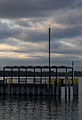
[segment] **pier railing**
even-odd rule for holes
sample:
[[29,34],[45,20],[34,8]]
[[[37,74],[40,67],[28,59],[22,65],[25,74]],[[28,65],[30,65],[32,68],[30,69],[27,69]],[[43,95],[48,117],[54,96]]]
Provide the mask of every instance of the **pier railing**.
[[[20,83],[25,84],[49,84],[49,67],[47,66],[7,66],[3,68],[3,79],[4,83],[9,83],[13,84],[11,83],[22,84]],[[57,83],[57,78],[60,77],[61,77],[62,82],[62,86],[65,82],[65,78],[66,78],[70,77],[71,79],[71,85],[73,82],[73,69],[72,67],[62,66],[51,66],[50,69],[51,73],[50,71],[51,75],[50,73],[51,80],[50,78],[51,81],[50,84],[54,84],[55,80]]]

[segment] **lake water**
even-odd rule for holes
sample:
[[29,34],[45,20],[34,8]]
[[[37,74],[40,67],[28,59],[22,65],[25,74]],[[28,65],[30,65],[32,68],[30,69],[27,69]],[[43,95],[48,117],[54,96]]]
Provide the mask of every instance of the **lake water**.
[[0,96],[0,120],[81,120],[82,118],[82,91],[81,93],[82,89],[82,78],[79,78],[79,98],[77,99],[73,99],[72,95],[69,101],[69,99],[65,100],[64,96],[64,92],[62,92],[62,96],[61,99],[54,99],[47,97],[40,97],[34,96],[36,97],[28,96],[20,96],[22,97],[16,96]]

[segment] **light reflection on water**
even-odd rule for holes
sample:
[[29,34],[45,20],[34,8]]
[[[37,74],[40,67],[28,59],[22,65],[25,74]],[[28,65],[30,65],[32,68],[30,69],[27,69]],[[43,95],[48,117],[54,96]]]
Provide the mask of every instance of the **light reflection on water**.
[[78,117],[78,101],[77,99],[73,100],[70,100],[66,101],[63,99],[59,100],[61,99],[52,100],[54,99],[47,97],[35,97],[29,96],[30,97],[23,96],[20,97],[18,96],[9,97],[9,96],[4,97],[6,96],[1,96],[0,99],[0,120],[28,120],[26,119],[31,120],[76,120],[80,119]]

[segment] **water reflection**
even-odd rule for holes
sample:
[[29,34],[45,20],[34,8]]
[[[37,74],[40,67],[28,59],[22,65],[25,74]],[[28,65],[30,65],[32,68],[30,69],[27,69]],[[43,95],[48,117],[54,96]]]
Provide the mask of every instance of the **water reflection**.
[[7,96],[0,96],[0,116],[1,120],[28,120],[26,119],[31,120],[75,120],[79,119],[78,110],[78,99],[72,99],[74,100],[67,99],[69,100],[61,99],[57,98],[57,99],[50,98],[46,96],[43,97],[39,96],[41,97],[34,96],[36,97],[28,96],[30,97],[24,96],[9,96],[11,97]]

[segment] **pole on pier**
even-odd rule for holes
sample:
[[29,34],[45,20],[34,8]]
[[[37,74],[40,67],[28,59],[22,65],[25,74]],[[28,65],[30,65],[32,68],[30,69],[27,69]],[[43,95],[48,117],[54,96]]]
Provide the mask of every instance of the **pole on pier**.
[[49,24],[49,95],[51,95],[51,75],[50,62],[51,62],[50,55],[50,46],[51,34],[51,29]]
[[50,43],[51,31],[50,24],[49,27],[49,87],[51,83],[51,76],[50,63],[51,62],[50,55]]

